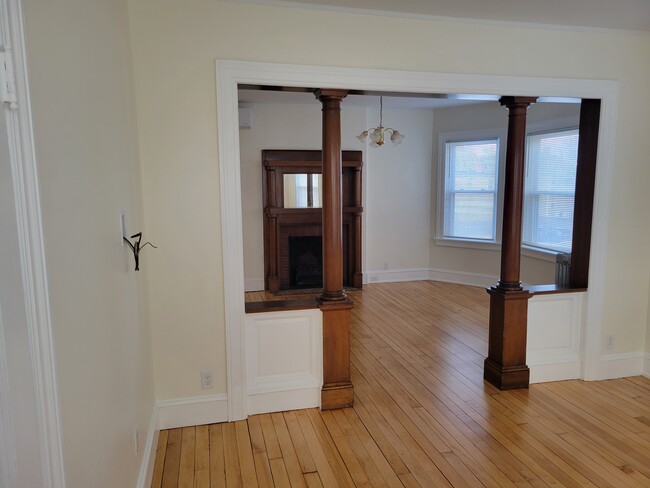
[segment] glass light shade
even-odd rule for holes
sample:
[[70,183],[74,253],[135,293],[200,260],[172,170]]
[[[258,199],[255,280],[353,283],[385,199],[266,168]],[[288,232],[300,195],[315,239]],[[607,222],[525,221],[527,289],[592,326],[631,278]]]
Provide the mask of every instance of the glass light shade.
[[379,127],[375,129],[370,133],[370,135],[371,141],[378,146],[382,146],[384,143],[384,129],[383,127]]
[[360,142],[365,144],[368,137],[368,131],[363,131],[362,133],[355,137]]
[[392,144],[394,145],[398,145],[402,142],[405,137],[405,136],[398,131],[397,130],[393,130],[390,139]]

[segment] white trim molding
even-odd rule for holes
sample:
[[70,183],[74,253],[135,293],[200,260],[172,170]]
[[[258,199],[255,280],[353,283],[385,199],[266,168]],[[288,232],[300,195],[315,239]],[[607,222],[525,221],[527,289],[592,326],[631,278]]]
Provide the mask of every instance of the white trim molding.
[[602,380],[620,378],[640,375],[643,371],[644,356],[644,352],[631,352],[633,353],[611,354],[606,354],[601,356],[599,365],[598,380]]
[[364,278],[364,283],[381,283],[429,280],[429,268],[411,268],[409,269],[398,269],[376,270],[365,271],[363,274]]
[[418,93],[467,94],[505,94],[513,96],[534,96],[601,99],[601,111],[593,219],[588,297],[582,315],[582,371],[586,379],[594,379],[598,377],[605,296],[605,267],[600,264],[607,261],[607,242],[618,106],[619,82],[610,80],[600,80],[405,71],[280,64],[225,60],[216,60],[216,90],[221,200],[224,288],[228,383],[230,419],[244,418],[246,397],[245,382],[244,306],[243,252],[237,86],[241,84],[256,84],[295,87],[320,87]]
[[496,275],[483,274],[436,268],[431,268],[429,271],[429,280],[438,281],[465,285],[481,287],[486,287],[495,286],[500,278]]
[[57,394],[56,368],[45,260],[45,253],[34,142],[24,37],[22,9],[20,0],[0,0],[0,10],[2,14],[2,49],[12,55],[14,78],[17,102],[4,110],[8,128],[21,260],[33,375],[34,392],[38,421],[40,452],[40,465],[34,469],[41,469],[44,488],[64,488],[65,484],[61,428]]
[[527,362],[530,369],[530,383],[536,383],[581,378],[581,361],[580,338],[582,320],[583,302],[586,292],[569,293],[541,295],[533,296],[529,302],[528,309]]
[[150,488],[152,480],[156,454],[159,434],[159,429],[157,429],[158,419],[158,409],[156,404],[154,404],[144,445],[144,449],[142,455],[141,464],[137,484],[137,488]]
[[643,370],[642,374],[647,377],[650,378],[650,353],[645,353],[644,357],[643,366]]
[[228,397],[225,393],[208,396],[191,397],[169,400],[162,400],[157,402],[156,407],[156,430],[160,430],[190,426],[217,423],[228,421]]
[[247,314],[245,321],[246,331],[247,364],[246,371],[247,398],[246,411],[247,415],[320,406],[320,392],[322,385],[323,342],[322,337],[322,312],[318,309],[284,311]]

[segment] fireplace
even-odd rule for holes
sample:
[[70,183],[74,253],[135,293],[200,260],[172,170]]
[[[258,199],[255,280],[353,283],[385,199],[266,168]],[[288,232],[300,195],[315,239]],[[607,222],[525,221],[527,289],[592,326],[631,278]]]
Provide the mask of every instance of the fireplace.
[[322,287],[323,276],[322,257],[322,236],[300,236],[298,237],[289,237],[289,288],[293,289],[316,288]]
[[[264,239],[265,289],[271,291],[319,288],[323,287],[322,222],[322,205],[321,151],[266,150],[261,153],[263,158]],[[343,205],[342,226],[342,248],[343,285],[349,287],[362,288],[361,260],[361,216],[363,209],[361,205],[361,178],[362,160],[360,151],[343,151],[342,188],[341,196]]]

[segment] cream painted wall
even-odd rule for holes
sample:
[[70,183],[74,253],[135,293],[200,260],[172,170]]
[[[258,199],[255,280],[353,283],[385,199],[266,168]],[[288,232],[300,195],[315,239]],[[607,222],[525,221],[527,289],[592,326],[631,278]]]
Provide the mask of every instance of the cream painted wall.
[[[415,269],[429,268],[428,244],[429,238],[429,205],[431,190],[430,184],[432,155],[431,136],[433,125],[432,110],[384,110],[384,125],[397,129],[406,136],[402,144],[394,147],[387,143],[381,148],[368,147],[367,156],[365,217],[366,221],[365,247],[366,253],[365,280],[371,279],[372,271]],[[369,110],[366,127],[376,126],[379,119],[379,110]]]
[[[649,36],[612,32],[471,24],[220,2],[212,0],[130,0],[130,9],[147,233],[161,245],[160,250],[147,256],[156,382],[158,399],[206,394],[199,387],[199,370],[209,368],[216,370],[216,391],[225,392],[225,361],[222,260],[221,245],[214,60],[218,58],[297,64],[440,72],[606,79],[620,82],[620,99],[616,140],[616,171],[612,183],[607,262],[594,264],[607,267],[608,277],[603,334],[617,333],[616,353],[636,351],[643,342],[647,321],[650,251],[648,226],[638,226],[639,220],[646,222],[650,193],[645,190],[650,177],[650,93]],[[381,55],[369,55],[373,45],[382,45]]]
[[[240,148],[242,195],[242,215],[244,246],[244,275],[246,280],[264,281],[262,174],[261,151],[265,149],[321,149],[322,118],[321,105],[314,97],[314,104],[255,103],[247,105],[253,112],[253,128],[240,130]],[[355,136],[366,128],[366,108],[347,105],[344,99],[342,106],[341,118],[342,128],[342,150],[365,150],[365,147],[356,140]],[[368,162],[364,159],[364,173],[368,167]]]
[[[154,402],[151,344],[146,311],[145,274],[133,272],[133,258],[121,244],[119,210],[126,210],[128,231],[134,233],[142,228],[141,176],[139,168],[134,93],[127,6],[125,1],[103,0],[65,0],[53,3],[24,1],[27,52],[45,242],[63,438],[63,454],[68,487],[135,487]],[[148,258],[155,252],[147,248],[141,262],[144,269],[153,264]],[[140,453],[135,456],[134,429],[140,438]]]
[[[431,227],[430,264],[432,268],[447,269],[464,272],[498,276],[500,267],[500,250],[494,250],[451,247],[440,240],[436,241],[438,194],[439,134],[446,133],[492,130],[500,131],[504,138],[500,147],[500,164],[499,187],[502,195],[503,189],[507,126],[508,111],[497,102],[438,109],[434,111],[433,151],[434,157],[432,174]],[[579,119],[579,105],[575,104],[542,103],[533,105],[528,109],[527,124],[531,130],[545,122],[575,120],[576,126]],[[555,263],[522,254],[521,267],[521,280],[528,284],[545,284],[554,282]]]

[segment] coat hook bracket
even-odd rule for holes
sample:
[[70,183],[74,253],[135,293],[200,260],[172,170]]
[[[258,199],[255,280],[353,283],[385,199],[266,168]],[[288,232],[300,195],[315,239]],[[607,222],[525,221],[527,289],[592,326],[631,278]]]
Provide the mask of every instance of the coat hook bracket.
[[134,256],[135,264],[135,271],[139,271],[139,261],[140,253],[145,246],[149,245],[154,248],[158,247],[147,241],[143,244],[141,244],[142,236],[142,231],[131,236],[132,242],[128,238],[123,235],[123,240],[129,247],[132,251]]

